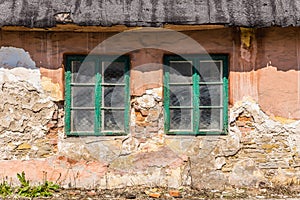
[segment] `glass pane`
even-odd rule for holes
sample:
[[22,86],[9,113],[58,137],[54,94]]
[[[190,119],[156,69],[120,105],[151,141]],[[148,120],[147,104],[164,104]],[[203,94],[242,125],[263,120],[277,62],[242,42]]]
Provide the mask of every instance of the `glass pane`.
[[200,109],[200,115],[199,128],[202,129],[208,129],[221,130],[222,128],[222,122],[223,124],[222,116],[223,110],[221,109],[216,109],[209,108],[205,109]]
[[191,130],[192,116],[192,110],[190,109],[170,109],[170,129],[183,130]]
[[192,92],[192,86],[170,86],[170,106],[191,106]]
[[72,87],[72,107],[94,107],[94,87]]
[[72,61],[72,82],[77,83],[94,83],[95,81],[95,62],[89,61],[85,61],[81,63],[80,61]]
[[75,81],[80,67],[81,65],[81,61],[72,61],[71,64],[72,79],[72,82],[77,82]]
[[169,72],[170,76],[170,83],[191,83],[192,79],[192,63],[187,61],[171,61],[170,64]]
[[200,90],[200,97],[199,95],[200,106],[221,106],[222,104],[222,85],[201,85],[199,86]]
[[200,61],[200,72],[199,70],[200,76],[200,82],[221,82],[222,80],[222,75],[221,77],[222,71],[221,67],[222,65],[222,61]]
[[85,131],[89,132],[94,131],[94,111],[88,110],[73,110],[71,113],[71,127],[72,131]]
[[124,81],[125,67],[125,63],[121,62],[105,62],[103,63],[104,67],[104,82],[107,83],[123,83]]
[[105,86],[107,87],[103,87],[103,103],[104,107],[124,107],[125,105],[125,87],[123,86]]
[[117,130],[122,131],[124,130],[124,111],[122,110],[103,110],[102,112],[103,120],[102,118],[103,126],[103,130],[108,131],[113,131]]

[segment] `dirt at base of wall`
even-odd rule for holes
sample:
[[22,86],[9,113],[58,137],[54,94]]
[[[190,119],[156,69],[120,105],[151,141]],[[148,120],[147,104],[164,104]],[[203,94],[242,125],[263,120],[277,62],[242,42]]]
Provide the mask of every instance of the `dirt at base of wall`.
[[[299,198],[299,187],[289,186],[288,187],[282,186],[278,186],[270,188],[263,187],[255,188],[236,188],[228,187],[222,190],[206,189],[196,190],[198,189],[192,189],[188,187],[173,188],[163,187],[152,187],[135,186],[131,187],[122,188],[114,189],[100,189],[96,188],[92,189],[74,189],[76,188],[68,189],[60,189],[53,193],[53,195],[49,197],[38,197],[33,199],[57,199],[64,200],[75,199],[82,200],[80,199],[96,200],[100,199],[105,200],[109,200],[113,199],[115,200],[134,199],[138,200],[151,199],[159,199],[172,200],[176,199],[180,200],[193,199],[234,199],[253,200],[262,199],[295,200]],[[24,200],[29,198],[23,198],[19,196],[10,195],[4,199],[10,200],[15,199]]]

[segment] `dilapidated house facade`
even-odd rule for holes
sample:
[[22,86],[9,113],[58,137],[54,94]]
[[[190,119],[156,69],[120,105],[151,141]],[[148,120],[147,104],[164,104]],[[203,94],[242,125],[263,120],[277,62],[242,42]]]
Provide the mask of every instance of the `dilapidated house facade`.
[[272,186],[279,184],[300,184],[300,28],[300,2],[296,0],[285,1],[259,0],[240,1],[236,0],[171,1],[165,0],[93,1],[89,0],[51,1],[14,0],[0,2],[0,46],[0,176],[15,179],[17,173],[24,171],[31,181],[40,182],[45,177],[64,186],[112,188],[136,185],[177,187],[182,186],[192,186],[198,188],[221,188],[225,185],[240,187],[264,184]]

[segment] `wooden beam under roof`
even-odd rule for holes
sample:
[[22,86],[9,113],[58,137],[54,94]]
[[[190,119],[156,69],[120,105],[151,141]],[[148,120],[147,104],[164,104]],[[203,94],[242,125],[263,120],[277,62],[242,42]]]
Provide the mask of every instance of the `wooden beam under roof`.
[[22,26],[4,26],[0,28],[3,31],[32,31],[61,32],[120,32],[133,30],[138,29],[145,29],[145,31],[154,30],[158,30],[158,31],[163,28],[172,30],[177,31],[186,31],[205,30],[216,29],[225,28],[225,26],[223,25],[177,25],[167,24],[162,27],[154,28],[148,29],[150,28],[144,27],[128,27],[124,25],[117,25],[109,27],[97,26],[81,26],[74,24],[59,24],[59,25],[49,28],[30,28]]

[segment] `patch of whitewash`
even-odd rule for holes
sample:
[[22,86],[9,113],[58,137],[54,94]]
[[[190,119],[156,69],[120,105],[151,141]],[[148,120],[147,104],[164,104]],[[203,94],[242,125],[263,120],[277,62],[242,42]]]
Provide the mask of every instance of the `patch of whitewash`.
[[40,91],[42,91],[41,81],[40,80],[40,76],[41,76],[39,68],[37,68],[35,63],[31,58],[28,52],[21,48],[9,47],[1,47],[0,52],[0,84],[4,83],[5,82],[12,82],[25,81],[29,83],[33,86]]

